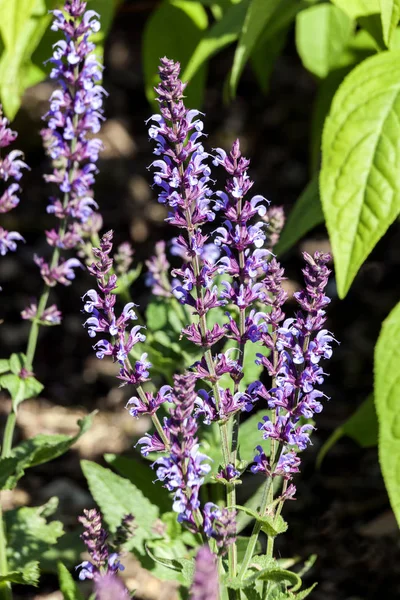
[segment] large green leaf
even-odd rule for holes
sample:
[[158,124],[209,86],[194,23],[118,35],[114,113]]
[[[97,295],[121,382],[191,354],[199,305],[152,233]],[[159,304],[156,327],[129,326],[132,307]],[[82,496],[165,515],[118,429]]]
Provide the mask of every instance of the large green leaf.
[[348,75],[336,93],[324,129],[322,147],[322,168],[320,182],[322,204],[333,250],[339,297],[344,298],[358,270],[373,248],[400,212],[400,51],[382,52],[366,60]]
[[263,93],[267,94],[269,87],[270,78],[277,59],[281,53],[285,45],[288,30],[288,26],[271,36],[267,28],[264,33],[259,39],[252,52],[250,59],[252,68],[255,74],[260,87]]
[[[143,36],[142,48],[143,56],[143,67],[145,79],[145,90],[149,102],[154,102],[155,94],[153,87],[158,83],[158,69],[160,57],[166,56],[180,63],[183,71],[202,37],[202,32],[207,28],[208,22],[207,15],[204,8],[197,2],[191,2],[187,0],[164,0],[151,14],[146,24]],[[187,105],[191,107],[200,107],[202,103],[205,82],[206,70],[204,66],[198,70],[185,91]]]
[[214,55],[230,44],[238,39],[246,12],[250,0],[243,0],[238,4],[234,4],[227,10],[222,19],[215,23],[200,40],[189,60],[183,74],[183,80],[186,81],[192,79],[202,65]]
[[387,47],[390,47],[392,35],[398,24],[400,19],[400,0],[380,0],[381,16],[382,27],[384,40]]
[[139,489],[150,502],[159,508],[161,514],[170,510],[172,503],[168,492],[165,488],[161,486],[160,482],[154,482],[154,474],[148,462],[144,463],[138,458],[129,458],[112,454],[106,454],[104,458],[119,474],[128,479]]
[[378,442],[378,424],[373,395],[371,394],[344,423],[337,428],[323,445],[318,454],[317,461],[317,467],[319,468],[326,455],[341,437],[346,436],[350,437],[362,447],[367,447],[376,446]]
[[322,210],[319,193],[318,178],[318,174],[314,176],[298,199],[290,213],[275,250],[279,256],[288,250],[293,246],[307,233],[317,226],[324,222],[324,216]]
[[133,483],[115,474],[110,470],[90,461],[82,460],[81,464],[83,472],[88,482],[89,488],[94,499],[100,508],[105,520],[109,527],[111,532],[115,532],[126,514],[133,514],[137,528],[129,546],[144,554],[144,542],[157,536],[153,530],[154,524],[159,515],[159,509],[151,503]]
[[234,58],[230,80],[230,90],[232,95],[235,95],[239,80],[245,66],[257,42],[263,31],[267,26],[275,11],[281,2],[281,0],[252,0],[248,8],[239,40],[236,50]]
[[13,449],[10,457],[0,458],[0,489],[13,489],[17,483],[19,479],[23,476],[26,469],[52,460],[65,453],[90,427],[94,413],[88,415],[78,422],[79,430],[75,436],[70,436],[61,434],[53,435],[40,434],[28,440],[24,441]]
[[47,518],[53,514],[57,508],[58,504],[57,498],[52,498],[45,505],[38,507],[24,507],[14,510],[5,513],[5,520],[7,535],[8,561],[10,571],[21,572],[23,577],[28,564],[32,564],[32,579],[36,580],[38,576],[38,571],[35,565],[36,561],[40,561],[42,556],[48,548],[57,543],[57,541],[63,534],[63,524],[59,521],[52,521],[48,522]]
[[31,56],[39,43],[51,20],[51,16],[47,12],[56,6],[56,0],[5,0],[0,0],[0,14],[2,15],[0,29],[5,48],[0,61],[0,93],[5,113],[12,120],[19,108],[22,94],[26,88],[41,79],[40,74],[31,62]]
[[23,565],[20,569],[14,569],[8,572],[7,575],[0,575],[0,583],[7,582],[25,585],[38,586],[40,574],[39,563],[38,561],[29,561]]
[[379,457],[383,476],[393,510],[400,526],[400,372],[399,368],[400,354],[400,302],[383,323],[379,338],[375,350],[375,359],[374,363],[375,383],[374,396],[379,425]]
[[356,18],[362,16],[367,16],[372,14],[376,14],[380,12],[380,0],[332,0],[333,3],[345,12],[352,18]]
[[72,576],[68,570],[63,563],[59,562],[57,566],[60,589],[63,595],[64,600],[83,600],[83,596],[80,591],[77,585]]
[[331,70],[336,66],[344,48],[349,40],[354,26],[352,19],[341,10],[332,4],[320,4],[298,13],[296,20],[296,43],[297,49],[304,66],[312,73],[321,78],[326,77]]

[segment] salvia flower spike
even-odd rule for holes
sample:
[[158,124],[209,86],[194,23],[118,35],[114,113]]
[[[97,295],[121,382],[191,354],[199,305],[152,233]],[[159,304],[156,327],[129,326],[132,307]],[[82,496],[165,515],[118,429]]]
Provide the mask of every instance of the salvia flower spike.
[[[98,207],[93,197],[93,186],[97,172],[96,163],[103,144],[95,135],[99,133],[103,117],[103,98],[106,92],[101,85],[102,69],[94,54],[95,46],[89,39],[91,34],[100,31],[99,15],[94,10],[86,10],[88,4],[82,0],[67,0],[62,10],[54,10],[52,29],[63,34],[63,38],[53,46],[53,55],[49,62],[53,65],[50,76],[58,85],[50,97],[50,107],[44,118],[46,126],[41,132],[44,145],[53,165],[53,172],[44,178],[55,186],[55,194],[50,199],[47,211],[58,219],[58,226],[46,232],[47,243],[54,249],[50,262],[39,256],[34,257],[46,286],[53,287],[58,284],[69,286],[75,277],[75,270],[83,266],[76,256],[66,259],[61,256],[61,251],[79,250],[87,233],[88,225],[95,229],[97,220],[95,211]],[[38,318],[46,325],[43,313],[46,308],[32,303],[29,311],[22,311],[23,318]]]
[[[5,184],[5,188],[1,189],[0,204],[0,214],[8,213],[16,207],[19,203],[19,194],[21,189],[19,183],[23,175],[22,171],[29,167],[23,160],[23,154],[21,151],[14,149],[4,156],[0,155],[0,178]],[[17,243],[25,240],[20,233],[16,231],[8,231],[0,226],[0,255],[4,256],[10,251],[14,252],[17,248]],[[11,130],[9,122],[3,114],[1,104],[0,106],[0,151],[2,154],[2,149],[7,147],[15,141],[17,137],[17,133]]]

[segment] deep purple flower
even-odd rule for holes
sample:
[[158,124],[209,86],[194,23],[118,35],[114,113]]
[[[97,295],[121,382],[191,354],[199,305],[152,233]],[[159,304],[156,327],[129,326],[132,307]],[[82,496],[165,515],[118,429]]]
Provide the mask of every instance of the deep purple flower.
[[[156,470],[158,480],[162,481],[165,487],[174,494],[173,510],[178,513],[178,521],[187,523],[191,528],[196,529],[195,512],[200,508],[199,493],[200,487],[204,480],[204,476],[210,471],[211,467],[206,463],[207,457],[199,451],[199,444],[196,436],[197,428],[197,423],[193,415],[196,398],[195,385],[196,380],[193,374],[188,373],[184,375],[174,377],[174,386],[172,394],[173,406],[170,410],[170,415],[165,424],[168,430],[171,447],[169,454],[156,460],[152,467]],[[143,451],[146,455],[149,450],[149,436],[138,441],[144,446]]]

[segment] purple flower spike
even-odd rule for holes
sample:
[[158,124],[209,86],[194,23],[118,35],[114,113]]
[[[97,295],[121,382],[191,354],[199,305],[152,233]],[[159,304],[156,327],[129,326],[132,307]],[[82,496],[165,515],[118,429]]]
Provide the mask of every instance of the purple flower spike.
[[[97,280],[98,291],[91,289],[83,296],[84,310],[89,316],[84,325],[88,330],[89,336],[93,338],[100,334],[107,335],[110,339],[105,338],[98,341],[94,346],[98,358],[102,359],[106,356],[111,356],[115,362],[120,362],[120,372],[118,377],[123,381],[123,385],[129,384],[139,385],[148,379],[151,365],[147,360],[147,354],[143,353],[140,359],[133,364],[130,362],[129,355],[134,346],[145,341],[146,337],[143,332],[144,327],[138,325],[132,326],[131,323],[137,319],[134,309],[136,305],[131,302],[127,303],[118,317],[115,312],[116,295],[112,292],[117,288],[117,276],[109,272],[113,267],[112,248],[113,232],[109,231],[101,237],[100,248],[92,248],[96,261],[87,269]],[[149,408],[148,414],[152,414],[152,408]]]
[[120,578],[111,573],[106,573],[106,574],[95,577],[95,596],[96,600],[129,600],[131,597]]
[[84,510],[84,515],[78,519],[84,527],[84,531],[81,537],[85,544],[90,557],[90,561],[85,561],[76,567],[80,569],[79,577],[81,580],[88,579],[94,579],[101,574],[110,574],[115,576],[118,571],[124,570],[124,566],[120,563],[118,554],[111,551],[107,542],[108,534],[102,526],[101,515],[95,508],[90,510]]
[[[165,424],[169,434],[171,449],[168,456],[157,459],[152,467],[156,470],[158,480],[163,481],[166,488],[174,494],[173,510],[178,513],[178,521],[186,523],[191,529],[196,530],[196,523],[195,512],[200,508],[199,493],[200,487],[204,480],[204,476],[211,470],[210,465],[204,462],[208,458],[200,452],[197,437],[197,423],[193,415],[196,398],[195,385],[196,379],[193,374],[189,373],[184,375],[174,377],[174,386],[172,394],[173,408],[170,409],[170,415]],[[142,452],[147,455],[150,442],[153,448],[152,438],[146,436],[138,441],[143,445]]]
[[[53,10],[53,30],[63,32],[65,38],[53,45],[53,55],[50,61],[53,67],[50,76],[60,86],[51,94],[49,110],[43,119],[48,123],[41,133],[46,150],[53,163],[53,172],[45,177],[46,181],[54,184],[57,189],[56,196],[52,197],[47,210],[61,220],[60,226],[56,229],[46,232],[47,240],[51,246],[68,250],[79,248],[82,244],[82,239],[87,233],[84,229],[89,220],[94,225],[94,211],[98,208],[93,196],[92,189],[97,171],[95,163],[102,148],[102,142],[92,136],[99,132],[103,119],[102,103],[105,91],[100,84],[102,77],[102,68],[95,58],[95,45],[89,41],[89,35],[100,30],[99,15],[93,11],[86,11],[86,3],[82,0],[66,0],[63,10]],[[68,261],[63,263],[59,260],[50,267],[41,257],[36,260],[40,267],[41,274],[47,285],[51,286],[57,283],[68,285],[73,277],[72,271],[63,272]]]
[[190,600],[219,600],[219,588],[218,567],[216,557],[207,546],[203,546],[198,551],[196,557],[195,571],[192,585],[190,591]]
[[323,383],[325,374],[319,364],[322,359],[329,359],[332,354],[331,342],[336,341],[326,329],[322,329],[326,319],[325,308],[329,301],[324,293],[330,272],[327,266],[331,256],[316,252],[313,257],[304,252],[306,266],[303,270],[306,288],[294,295],[302,310],[298,311],[295,318],[287,319],[281,309],[286,296],[281,287],[283,273],[278,263],[273,258],[265,270],[264,284],[269,293],[268,302],[272,309],[266,316],[265,320],[269,327],[263,331],[262,338],[264,345],[274,351],[274,362],[262,356],[258,361],[265,365],[275,384],[268,392],[262,384],[253,387],[254,394],[264,401],[274,413],[273,418],[266,416],[258,426],[265,440],[269,438],[279,443],[281,450],[273,467],[259,446],[251,471],[255,473],[261,472],[268,476],[281,476],[288,480],[299,471],[300,459],[296,454],[304,449],[311,443],[310,435],[314,427],[310,424],[301,424],[300,418],[312,419],[315,413],[320,413],[323,407],[321,400],[324,396],[323,392],[315,388]]
[[[0,179],[6,182],[11,178],[18,182],[22,177],[22,170],[29,167],[21,158],[24,154],[18,150],[12,150],[9,154],[0,159]],[[20,192],[20,186],[16,183],[10,183],[5,189],[1,191],[0,202],[0,215],[9,212],[16,207],[19,203],[18,193]],[[17,248],[17,243],[21,241],[25,241],[21,234],[15,231],[8,231],[0,226],[0,256],[6,255],[9,251],[14,252]],[[9,128],[9,121],[2,115],[2,107],[0,104],[0,148],[4,148],[10,145],[17,137],[17,133]]]

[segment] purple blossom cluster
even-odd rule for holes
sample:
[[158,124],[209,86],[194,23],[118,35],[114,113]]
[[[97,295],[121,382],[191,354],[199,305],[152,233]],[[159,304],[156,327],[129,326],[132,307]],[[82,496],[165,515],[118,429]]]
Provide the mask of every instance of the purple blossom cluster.
[[190,591],[190,600],[219,600],[219,588],[218,567],[216,557],[211,551],[208,546],[202,546],[197,553],[195,561],[195,571],[192,585]]
[[[269,209],[263,196],[248,196],[253,184],[248,173],[250,161],[241,154],[239,140],[234,142],[229,153],[216,148],[213,159],[214,165],[223,167],[227,176],[224,191],[212,192],[211,171],[207,163],[208,156],[201,143],[203,125],[198,111],[187,109],[183,102],[184,85],[179,78],[179,64],[164,58],[159,69],[160,83],[156,89],[161,114],[151,116],[150,137],[155,143],[154,184],[158,191],[158,200],[169,207],[168,222],[182,230],[173,241],[171,253],[182,258],[182,265],[170,271],[165,242],[157,243],[155,257],[148,261],[148,282],[157,296],[174,297],[192,310],[193,319],[182,331],[183,336],[201,349],[202,357],[185,374],[174,376],[174,386],[164,385],[156,392],[144,390],[141,385],[149,379],[150,364],[145,353],[133,365],[130,356],[135,345],[146,340],[141,325],[130,327],[130,322],[136,319],[133,303],[128,303],[118,318],[115,313],[117,275],[113,272],[112,231],[103,236],[99,249],[92,250],[96,259],[89,269],[96,278],[98,290],[89,290],[84,297],[84,311],[90,315],[85,323],[91,337],[104,333],[108,336],[94,345],[98,358],[109,356],[120,365],[119,377],[123,383],[135,385],[135,393],[126,406],[133,417],[149,414],[157,430],[143,436],[138,442],[145,457],[152,452],[163,453],[153,464],[157,477],[173,495],[173,508],[180,522],[211,539],[219,554],[224,554],[236,538],[235,485],[240,474],[235,443],[221,432],[233,417],[232,429],[238,428],[240,413],[251,411],[256,404],[270,411],[259,425],[262,436],[271,440],[271,455],[267,457],[260,445],[250,471],[270,477],[281,476],[285,482],[280,500],[294,498],[295,486],[288,484],[300,466],[299,452],[308,446],[313,426],[304,422],[322,409],[320,386],[325,376],[319,361],[331,357],[333,336],[324,328],[325,308],[329,301],[325,293],[329,272],[329,255],[317,253],[312,257],[305,253],[305,289],[295,294],[299,309],[293,318],[287,319],[283,310],[287,295],[283,287],[284,271],[272,253],[284,223],[282,209]],[[207,425],[218,423],[221,433],[224,462],[215,478],[225,485],[231,501],[224,508],[207,501],[202,507],[199,496],[200,488],[211,468],[199,447],[198,432],[200,418]],[[243,386],[243,366],[247,343],[259,346],[256,363],[264,368],[273,382],[269,387],[259,380]],[[225,309],[225,322],[207,326],[210,310]],[[156,414],[163,403],[169,403],[168,415],[161,424]],[[232,381],[228,386],[221,381],[227,373]],[[222,221],[210,232],[210,226],[216,219]],[[229,349],[220,350],[229,341]],[[229,549],[229,561],[235,556]]]
[[[302,253],[307,264],[303,270],[305,281],[305,289],[295,293],[294,296],[301,309],[296,312],[295,318],[286,319],[279,305],[284,302],[284,294],[277,292],[274,298],[279,299],[268,316],[272,325],[271,333],[264,333],[263,342],[273,350],[274,361],[260,355],[259,360],[264,366],[273,380],[273,387],[268,391],[260,381],[256,385],[256,395],[265,401],[272,412],[272,417],[265,416],[259,426],[264,439],[276,440],[279,446],[274,465],[265,455],[261,447],[257,448],[258,453],[251,471],[261,472],[269,476],[282,476],[289,481],[293,474],[299,471],[300,459],[297,452],[304,450],[310,442],[310,434],[314,427],[310,424],[304,423],[304,419],[310,419],[323,408],[321,400],[324,396],[323,392],[316,387],[323,383],[325,374],[320,364],[322,359],[329,359],[332,354],[331,342],[335,341],[331,333],[322,328],[326,320],[325,308],[331,300],[324,294],[330,272],[326,264],[331,260],[329,255],[316,252],[313,257],[306,253]],[[279,287],[282,273],[276,262],[271,262],[272,270],[269,282],[270,288]],[[295,493],[292,485],[291,493]]]
[[[102,103],[105,91],[101,85],[102,69],[94,54],[95,46],[89,39],[91,34],[99,32],[100,27],[99,16],[94,10],[86,10],[87,3],[82,0],[66,0],[63,10],[54,10],[51,30],[62,32],[64,37],[53,46],[53,55],[49,62],[53,65],[50,76],[58,85],[50,97],[50,108],[44,118],[46,126],[41,132],[44,145],[53,165],[53,172],[45,177],[46,181],[55,185],[57,192],[51,199],[47,211],[59,220],[59,226],[46,232],[47,243],[54,249],[51,261],[39,256],[34,257],[46,286],[53,287],[58,284],[69,285],[75,277],[75,270],[83,266],[76,256],[67,259],[60,256],[60,251],[77,250],[82,245],[88,226],[95,229],[97,220],[95,211],[98,207],[93,197],[92,189],[97,171],[96,164],[103,143],[94,136],[99,133],[103,117]],[[38,309],[35,302],[28,309],[22,312],[23,318],[38,318],[43,322],[47,322],[43,314],[37,315]]]
[[[4,181],[7,185],[0,197],[0,214],[8,213],[19,204],[19,197],[20,187],[18,183],[21,179],[23,174],[22,170],[29,167],[23,160],[23,153],[19,150],[15,150],[10,151],[6,156],[0,158],[0,179]],[[4,256],[10,251],[15,251],[17,247],[17,243],[24,240],[21,234],[16,231],[9,231],[0,226],[0,255]],[[14,142],[17,137],[17,133],[11,130],[7,118],[3,116],[1,104],[0,106],[0,150],[7,147]],[[16,180],[13,182],[8,180]]]
[[84,324],[88,331],[89,337],[94,338],[98,334],[106,334],[109,338],[103,338],[96,342],[94,348],[99,359],[110,356],[120,364],[119,379],[125,384],[129,383],[136,385],[148,380],[150,364],[147,360],[147,354],[143,354],[133,365],[128,355],[135,345],[146,340],[145,336],[142,332],[143,327],[139,325],[129,326],[138,318],[133,308],[137,306],[132,302],[127,303],[118,317],[115,312],[115,305],[117,297],[114,292],[117,286],[117,275],[112,272],[113,267],[112,248],[113,232],[109,231],[101,237],[100,248],[94,248],[93,253],[96,259],[88,269],[91,275],[96,278],[98,290],[91,289],[83,296],[84,306],[84,312],[90,315]]
[[98,576],[108,574],[115,576],[118,572],[124,570],[124,566],[120,562],[118,552],[111,552],[108,543],[108,534],[102,526],[101,516],[96,509],[86,510],[85,508],[84,515],[78,519],[84,527],[84,531],[81,537],[86,546],[90,557],[90,561],[85,560],[75,568],[80,569],[79,576],[79,580],[92,579],[96,579]]
[[[206,456],[199,451],[199,444],[196,435],[198,426],[193,414],[196,397],[195,386],[196,380],[193,374],[175,375],[172,396],[172,405],[168,419],[165,421],[164,428],[170,442],[170,449],[169,454],[156,460],[152,467],[156,469],[157,479],[163,482],[165,487],[172,492],[174,497],[173,510],[178,513],[178,522],[184,522],[193,528],[196,528],[196,512],[200,508],[199,491],[205,476],[211,469]],[[148,448],[149,436],[145,436],[139,441],[147,454]]]

